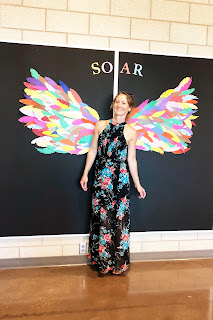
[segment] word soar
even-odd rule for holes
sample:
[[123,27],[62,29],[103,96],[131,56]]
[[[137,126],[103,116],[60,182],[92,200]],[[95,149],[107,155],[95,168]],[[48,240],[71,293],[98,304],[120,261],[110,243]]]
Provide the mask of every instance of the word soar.
[[[101,67],[99,67],[99,62],[93,62],[91,66],[93,70],[93,74],[95,75],[100,74],[101,70],[105,73],[111,73],[113,70],[113,66],[111,62],[107,61],[106,61],[102,63]],[[137,63],[134,63],[134,70],[132,74],[142,76],[144,75],[141,73],[142,67],[143,66]],[[125,70],[126,72],[126,74],[131,74],[129,67],[127,62],[125,62],[120,72],[120,73],[124,73]]]

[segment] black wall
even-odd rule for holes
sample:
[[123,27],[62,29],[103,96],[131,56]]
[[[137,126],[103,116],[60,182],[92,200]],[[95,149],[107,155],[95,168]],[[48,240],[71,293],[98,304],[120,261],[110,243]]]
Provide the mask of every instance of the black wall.
[[[34,133],[17,120],[24,115],[18,110],[22,105],[18,100],[24,98],[23,91],[25,87],[23,83],[30,74],[29,68],[34,68],[43,76],[48,76],[57,82],[61,80],[78,92],[84,102],[98,111],[101,119],[112,118],[109,108],[113,96],[113,73],[96,75],[92,74],[91,64],[97,60],[100,66],[105,60],[114,63],[114,52],[108,51],[19,44],[0,43],[1,97],[1,155],[0,159],[1,189],[1,213],[0,236],[11,236],[88,233],[91,201],[91,187],[93,175],[93,168],[89,174],[89,183],[87,193],[82,190],[79,183],[85,165],[86,155],[55,154],[45,155],[38,152],[30,142],[36,137]],[[128,53],[120,53],[120,71],[125,61],[129,64],[131,73],[135,62],[143,65],[143,77],[124,74],[119,74],[119,89],[133,93],[138,104],[148,98],[153,101],[166,89],[176,87],[185,76],[192,76],[192,86],[196,89],[194,93],[199,99],[196,123],[197,127],[193,127],[193,132],[191,148],[186,154],[178,155],[167,153],[161,155],[154,152],[146,152],[137,150],[137,156],[140,179],[147,192],[146,198],[140,201],[132,183],[131,188],[131,231],[212,229],[212,213],[213,203],[211,194],[212,172],[211,164],[213,155],[211,144],[213,137],[211,123],[212,106],[211,97],[213,61],[208,59],[187,58]]]

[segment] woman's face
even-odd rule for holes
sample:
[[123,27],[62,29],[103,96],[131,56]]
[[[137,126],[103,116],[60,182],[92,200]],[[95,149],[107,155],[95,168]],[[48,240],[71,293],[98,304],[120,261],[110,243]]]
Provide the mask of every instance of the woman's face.
[[131,109],[129,106],[128,101],[127,103],[127,98],[125,94],[121,94],[117,96],[113,106],[114,115],[121,116],[126,116]]

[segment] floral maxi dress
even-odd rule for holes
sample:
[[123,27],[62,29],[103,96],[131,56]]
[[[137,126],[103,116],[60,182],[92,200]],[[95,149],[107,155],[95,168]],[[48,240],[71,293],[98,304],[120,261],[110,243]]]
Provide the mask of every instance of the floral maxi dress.
[[111,119],[108,125],[100,134],[98,140],[98,148],[95,163],[95,172],[94,181],[92,189],[92,212],[90,220],[89,241],[89,251],[88,258],[103,271],[109,268],[112,269],[125,271],[130,265],[129,257],[129,233],[130,225],[129,194],[130,188],[129,171],[127,159],[128,146],[124,134],[124,130],[125,122],[114,124]]

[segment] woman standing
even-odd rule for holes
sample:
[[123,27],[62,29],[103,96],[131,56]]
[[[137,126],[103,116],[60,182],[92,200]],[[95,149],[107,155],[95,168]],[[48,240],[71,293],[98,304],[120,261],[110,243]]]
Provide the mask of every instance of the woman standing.
[[137,135],[136,130],[126,123],[128,117],[128,113],[135,107],[135,102],[132,96],[122,90],[114,99],[111,106],[113,109],[113,118],[109,120],[102,120],[97,122],[95,126],[93,138],[91,146],[87,156],[84,172],[82,177],[80,183],[84,191],[87,191],[88,173],[95,160],[95,175],[92,190],[92,213],[90,221],[89,244],[89,257],[93,263],[98,265],[100,272],[105,274],[112,270],[112,274],[120,274],[128,268],[130,263],[129,258],[129,235],[130,225],[129,194],[130,188],[129,171],[131,174],[136,188],[139,193],[139,198],[145,198],[146,193],[139,180],[137,166],[135,145],[137,140]]

